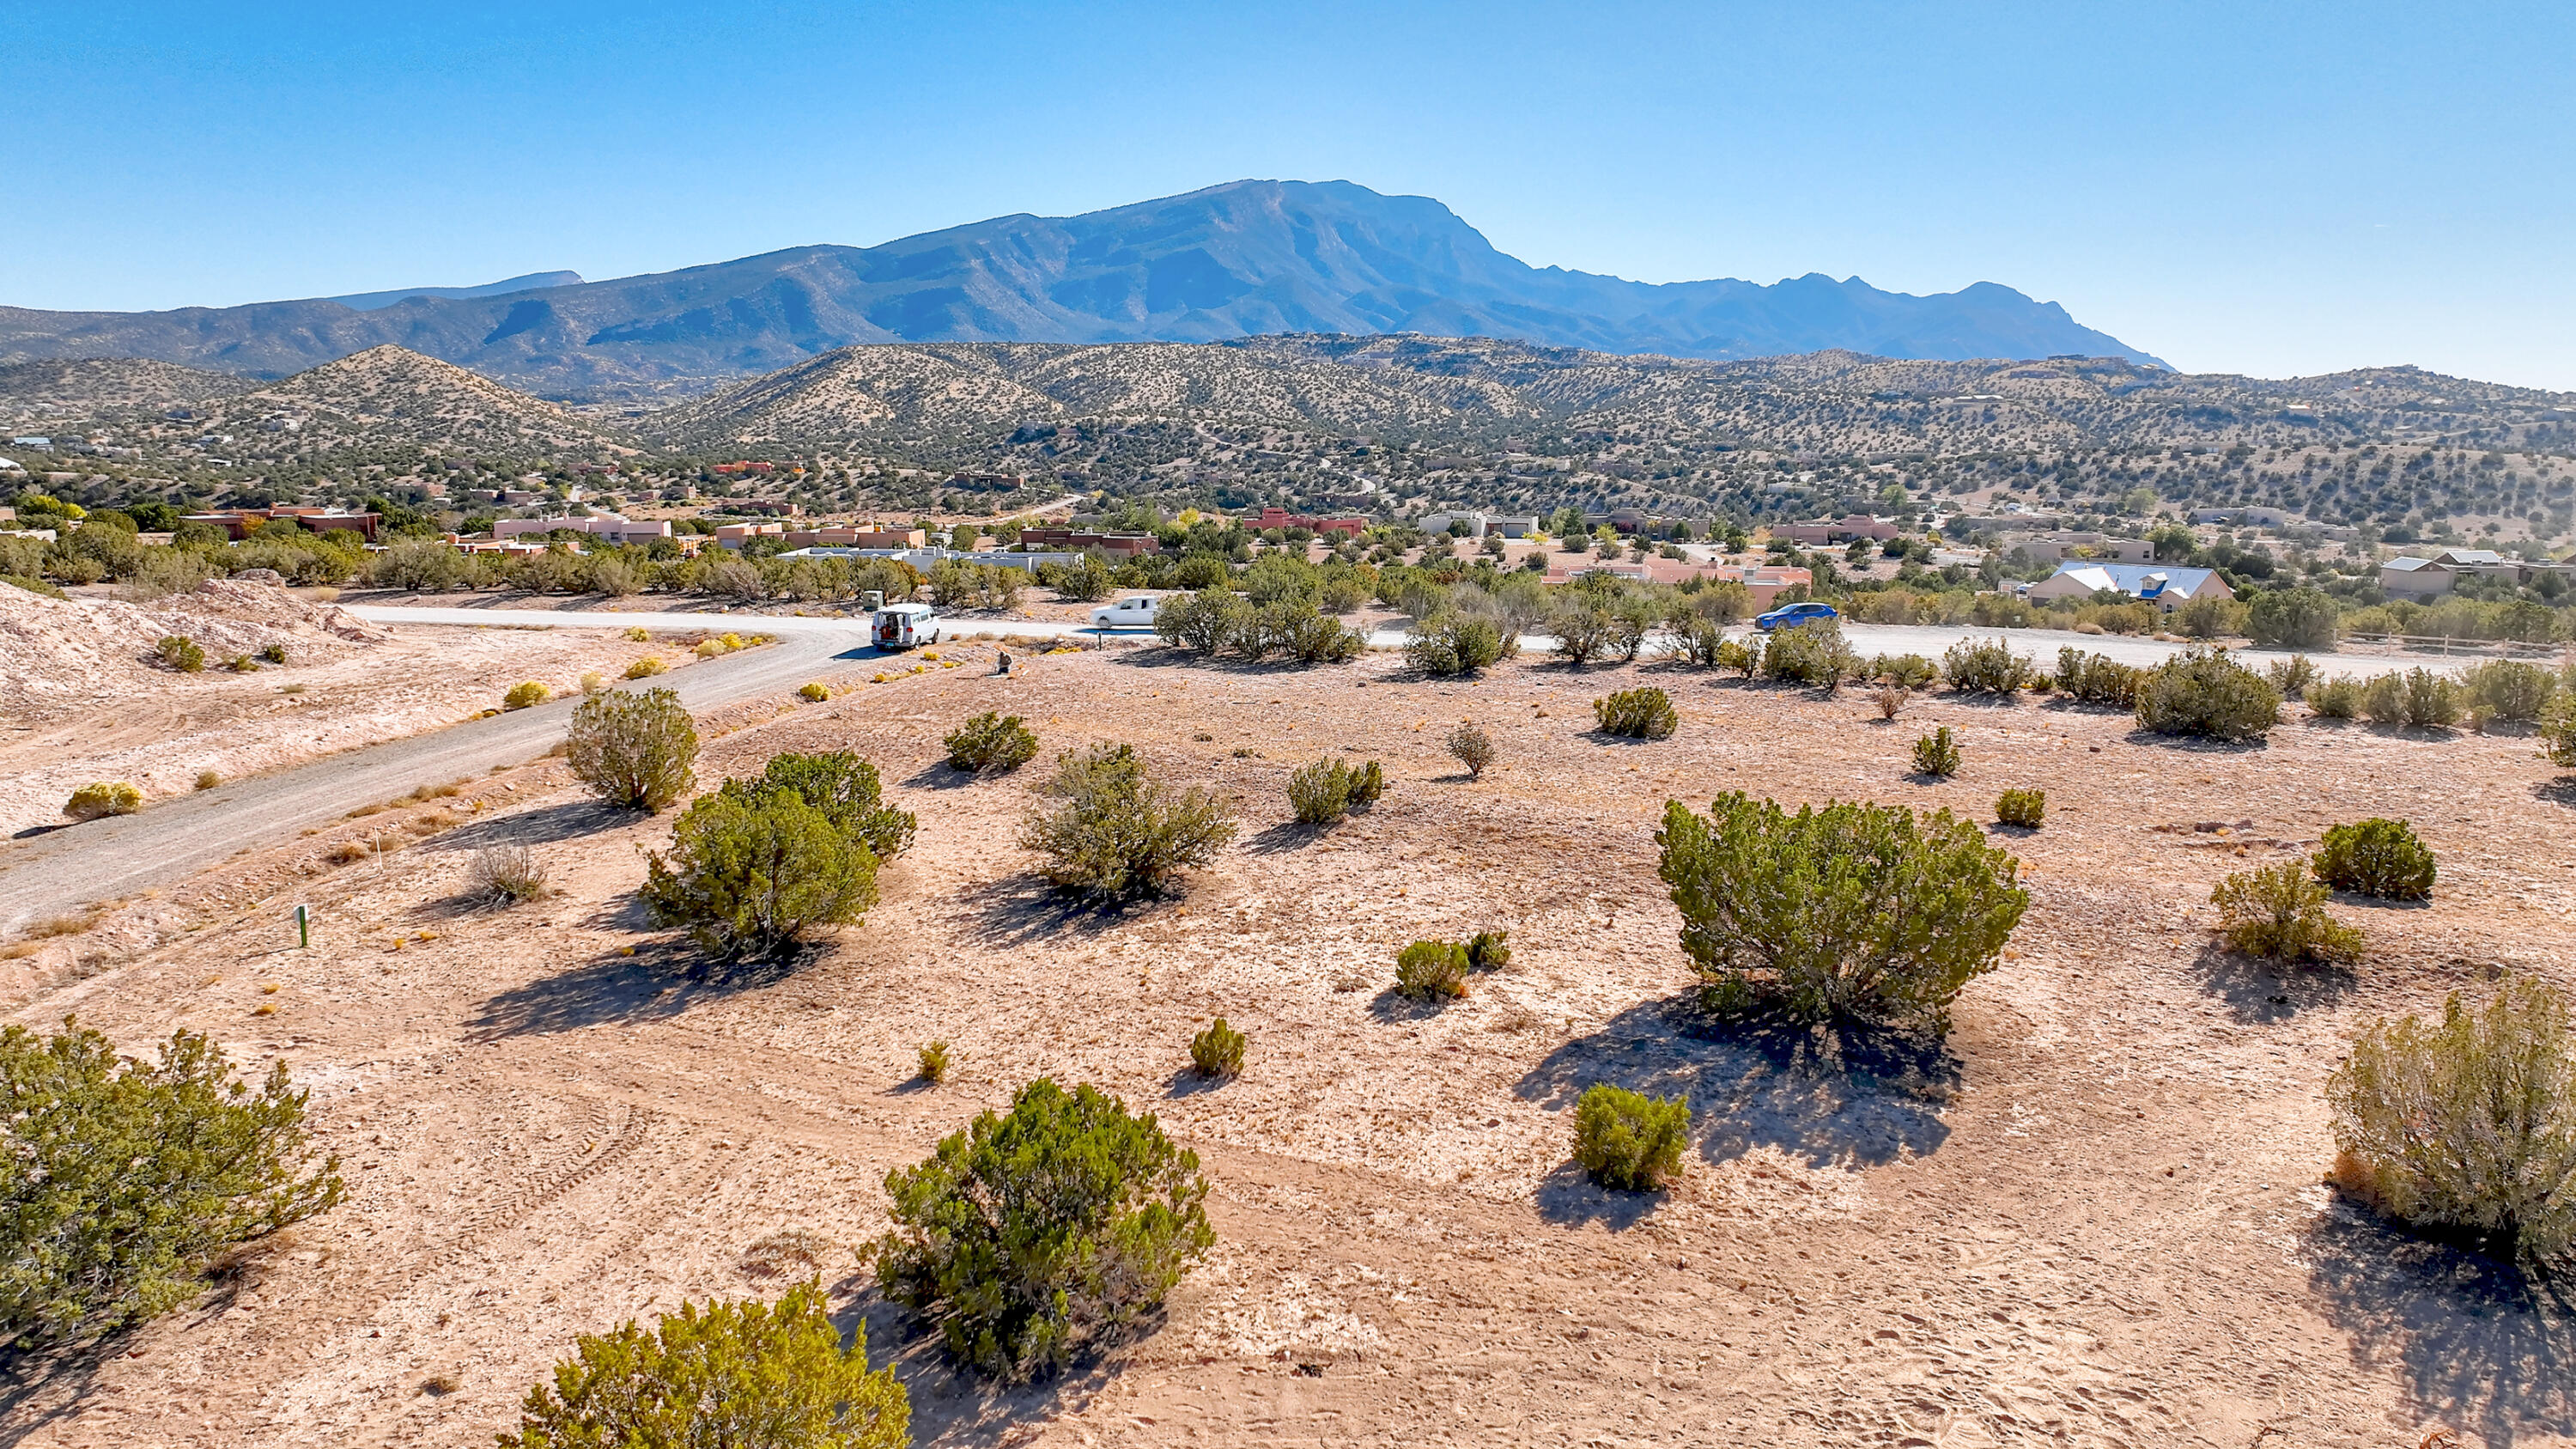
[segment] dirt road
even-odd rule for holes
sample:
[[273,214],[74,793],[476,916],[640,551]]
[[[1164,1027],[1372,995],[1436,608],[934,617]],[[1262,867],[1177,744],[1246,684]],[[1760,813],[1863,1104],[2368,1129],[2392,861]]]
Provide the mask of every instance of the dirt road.
[[[577,699],[565,699],[323,759],[311,764],[178,798],[136,814],[52,829],[0,843],[0,931],[69,911],[82,903],[124,897],[198,871],[238,852],[272,846],[308,826],[338,819],[353,807],[538,757],[560,742]],[[784,642],[678,670],[668,681],[693,712],[799,685],[832,660],[874,657],[848,621],[778,620],[761,623]],[[778,625],[828,623],[838,627],[796,631]],[[704,629],[707,616],[695,616],[690,627]],[[485,613],[472,622],[497,622]]]

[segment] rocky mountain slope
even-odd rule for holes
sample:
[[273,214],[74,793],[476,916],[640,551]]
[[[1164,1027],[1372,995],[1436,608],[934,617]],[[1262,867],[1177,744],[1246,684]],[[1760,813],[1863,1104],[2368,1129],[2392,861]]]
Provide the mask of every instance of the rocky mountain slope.
[[1454,444],[1490,442],[1514,432],[1656,432],[1671,439],[1830,455],[2235,441],[2266,432],[2318,439],[2422,434],[2473,435],[2489,446],[2563,447],[2576,440],[2576,396],[2464,381],[2400,367],[2284,381],[2178,373],[2116,360],[1894,361],[1838,351],[1734,363],[1616,355],[1478,339],[1300,336],[1197,345],[1063,346],[944,344],[843,349],[651,418],[657,437],[698,446],[975,441],[1078,420],[1216,420]]
[[32,361],[0,366],[0,421],[13,425],[59,418],[85,418],[94,414],[165,410],[247,390],[255,384],[238,376],[136,357]]
[[2063,309],[1989,282],[1924,298],[1812,275],[1765,286],[1730,279],[1653,285],[1518,262],[1433,199],[1382,195],[1349,183],[1248,181],[1065,219],[1014,215],[865,248],[815,245],[661,274],[480,296],[318,299],[152,313],[0,311],[0,360],[135,355],[269,377],[377,346],[396,343],[550,395],[605,394],[674,378],[726,378],[772,370],[851,344],[909,341],[1194,342],[1283,333],[1401,333],[1502,337],[1606,352],[1723,359],[1838,349],[1905,358],[2035,357],[2071,353],[2153,362],[2118,339],[2077,324]]

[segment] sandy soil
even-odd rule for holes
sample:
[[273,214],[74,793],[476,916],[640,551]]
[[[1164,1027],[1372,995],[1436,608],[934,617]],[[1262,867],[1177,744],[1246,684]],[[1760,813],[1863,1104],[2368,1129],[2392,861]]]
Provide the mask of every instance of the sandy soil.
[[[537,680],[557,692],[577,690],[584,672],[617,681],[633,659],[654,654],[675,670],[690,661],[688,649],[673,637],[632,644],[613,632],[371,626],[333,609],[354,637],[342,639],[310,627],[247,626],[231,647],[245,653],[274,636],[289,642],[288,663],[237,675],[211,663],[202,674],[180,674],[144,663],[149,647],[78,617],[74,649],[43,647],[44,640],[12,639],[10,704],[0,728],[0,832],[60,823],[63,802],[75,787],[97,780],[125,780],[153,798],[188,792],[205,770],[233,780],[439,727],[499,705],[501,693],[522,680]],[[156,623],[214,638],[204,613],[160,608]],[[38,599],[55,611],[98,607]]]
[[[1868,706],[1660,670],[1512,666],[1475,685],[1408,680],[1393,655],[1311,673],[1198,667],[1147,647],[1034,658],[1019,677],[937,669],[800,709],[766,700],[727,711],[700,777],[752,770],[779,749],[853,746],[878,761],[922,829],[869,920],[788,973],[707,977],[641,921],[631,893],[668,824],[599,811],[541,763],[415,809],[462,822],[387,860],[315,873],[328,835],[234,864],[29,958],[19,1020],[79,1015],[137,1049],[180,1024],[211,1031],[244,1060],[290,1060],[352,1185],[349,1204],[258,1254],[209,1298],[1,1400],[0,1435],[29,1446],[485,1444],[573,1335],[708,1295],[777,1292],[746,1250],[785,1227],[855,1245],[883,1225],[882,1177],[1038,1073],[1095,1082],[1153,1110],[1206,1161],[1220,1245],[1153,1333],[1052,1385],[997,1395],[956,1379],[835,1252],[823,1277],[912,1386],[919,1439],[936,1444],[2410,1444],[2437,1422],[2487,1444],[2553,1444],[2576,1435],[2576,1326],[2487,1262],[2388,1232],[2319,1184],[2331,1152],[2320,1088],[2359,1024],[2519,966],[2564,978],[2576,908],[2563,841],[2576,796],[2519,739],[2290,724],[2262,750],[2194,748],[2136,738],[2126,718],[2061,706],[1919,702],[1888,726]],[[2004,965],[1969,988],[1945,1049],[1856,1042],[1838,1059],[1699,1021],[1649,839],[1662,802],[1740,786],[1796,800],[1859,795],[1976,813],[2008,784],[2049,790],[2047,827],[2010,838],[2036,900]],[[1010,841],[1029,780],[959,781],[935,761],[955,719],[993,705],[1024,713],[1050,746],[1122,738],[1237,799],[1244,834],[1183,899],[1100,917],[1053,906]],[[2359,971],[2272,973],[2209,950],[2207,889],[2225,871],[2294,856],[2329,822],[2409,815],[2443,860],[2436,901],[2412,910],[2339,903],[2374,942]],[[1599,1079],[1687,1094],[1699,1115],[1687,1179],[1656,1198],[1601,1193],[1568,1165],[1572,1098]],[[1508,926],[1515,961],[1445,1010],[1412,1009],[1385,989],[1404,941]],[[1385,760],[1394,785],[1375,811],[1321,834],[1291,824],[1281,787],[1294,764],[1342,749]],[[473,846],[507,838],[536,844],[561,894],[509,914],[465,913],[451,899]],[[1675,689],[1685,724],[1670,742],[1620,745],[1590,735],[1589,698],[1644,677]],[[1246,1075],[1210,1090],[1185,1072],[1187,1035],[1219,1012],[1252,1037]],[[1907,778],[1906,747],[1935,722],[1962,732],[1965,772],[1934,787]],[[1440,732],[1465,717],[1496,730],[1503,762],[1471,783],[1439,751]],[[953,1042],[961,1071],[938,1089],[910,1082],[916,1045]],[[317,947],[290,951],[287,899],[319,907]]]

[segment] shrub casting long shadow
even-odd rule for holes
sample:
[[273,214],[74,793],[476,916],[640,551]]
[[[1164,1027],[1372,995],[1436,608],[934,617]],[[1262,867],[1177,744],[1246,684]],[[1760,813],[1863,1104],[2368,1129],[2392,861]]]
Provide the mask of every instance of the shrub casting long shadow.
[[942,1350],[938,1334],[902,1307],[882,1299],[869,1275],[859,1274],[844,1280],[838,1287],[855,1295],[832,1319],[846,1342],[855,1326],[865,1324],[872,1367],[891,1367],[910,1395],[912,1443],[919,1446],[991,1446],[1016,1439],[1025,1428],[1060,1415],[1081,1412],[1114,1378],[1125,1348],[1161,1330],[1166,1317],[1162,1311],[1149,1315],[1123,1343],[1078,1357],[1063,1373],[1016,1386],[997,1383],[953,1363]]
[[1090,937],[1126,923],[1132,914],[1152,909],[1161,902],[1151,899],[1123,904],[1097,901],[1061,890],[1034,870],[1005,878],[981,888],[972,926],[978,942],[1005,947],[1026,947],[1068,936]]
[[709,963],[684,941],[641,944],[635,956],[604,955],[489,997],[467,1025],[474,1040],[492,1041],[515,1036],[556,1034],[601,1025],[638,1025],[678,1017],[700,1002],[775,984],[795,974],[798,962],[792,957],[753,962]]
[[2340,1198],[2305,1231],[2311,1286],[2328,1321],[2350,1336],[2353,1358],[2362,1369],[2399,1375],[2418,1415],[2439,1419],[2491,1446],[2511,1446],[2521,1434],[2556,1439],[2576,1433],[2576,1300],[2564,1283],[2530,1277],[2508,1265],[2459,1248],[2406,1235]]
[[2205,992],[2224,1001],[2238,1022],[2276,1024],[2306,1011],[2334,1005],[2356,989],[2358,979],[2350,969],[2325,965],[2278,963],[2229,951],[2215,941],[2203,944],[2195,961]]
[[471,851],[489,845],[531,846],[554,843],[631,824],[640,814],[597,802],[584,800],[560,803],[493,818],[470,820],[425,841],[423,848],[439,851]]
[[1944,1046],[1919,1037],[1883,1031],[1822,1032],[1783,1024],[1735,1024],[1710,1019],[1686,996],[1632,1007],[1589,1035],[1562,1044],[1516,1083],[1516,1096],[1568,1112],[1586,1088],[1600,1081],[1661,1097],[1682,1096],[1691,1107],[1702,1158],[1712,1163],[1730,1161],[1760,1147],[1773,1147],[1814,1167],[1877,1165],[1936,1152],[1950,1133],[1939,1114],[1957,1084],[1961,1064]]
[[1615,1191],[1597,1186],[1580,1165],[1569,1160],[1541,1181],[1536,1190],[1534,1203],[1543,1219],[1569,1228],[1597,1221],[1613,1233],[1632,1228],[1652,1214],[1668,1196],[1665,1192]]

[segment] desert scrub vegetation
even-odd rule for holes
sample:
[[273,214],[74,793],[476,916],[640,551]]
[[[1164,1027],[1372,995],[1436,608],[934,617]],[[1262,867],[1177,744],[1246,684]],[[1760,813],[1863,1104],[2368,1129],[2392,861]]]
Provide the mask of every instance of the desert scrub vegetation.
[[1660,1099],[1607,1084],[1594,1084],[1583,1093],[1577,1103],[1575,1158],[1597,1185],[1617,1191],[1658,1191],[1679,1175],[1682,1155],[1688,1143],[1691,1113],[1683,1097]]
[[1366,647],[1366,633],[1344,625],[1309,599],[1280,596],[1258,603],[1223,588],[1167,597],[1156,613],[1155,632],[1169,643],[1213,656],[1232,655],[1253,662],[1279,657],[1305,664],[1342,663],[1357,657]]
[[2305,865],[2296,862],[2230,874],[2213,889],[2211,900],[2220,913],[2220,935],[2227,948],[2244,955],[2280,961],[2312,960],[2332,964],[2351,964],[2361,958],[2364,942],[2361,930],[2338,922],[2325,908],[2329,892],[2310,878]]
[[2144,670],[2071,647],[2061,647],[2053,682],[2057,690],[2076,703],[2134,710]]
[[135,786],[123,781],[95,782],[74,788],[61,812],[72,821],[84,822],[112,816],[133,814],[141,809],[142,795]]
[[809,703],[820,703],[828,701],[832,695],[829,687],[817,681],[810,681],[796,690],[797,697]]
[[914,817],[879,804],[876,771],[845,751],[828,755],[777,755],[758,779],[728,781],[723,789],[693,803],[674,824],[672,853],[648,855],[648,878],[640,894],[656,927],[682,926],[703,952],[721,959],[778,955],[795,947],[812,930],[855,923],[875,901],[877,866],[910,844]]
[[2311,683],[2304,693],[2304,701],[2317,717],[2349,720],[2359,716],[2363,692],[2361,682],[2348,675]]
[[1223,1017],[1218,1016],[1207,1027],[1193,1036],[1190,1052],[1193,1067],[1201,1076],[1212,1079],[1230,1078],[1240,1073],[1248,1043],[1246,1035],[1231,1028]]
[[1910,693],[1925,689],[1936,679],[1938,671],[1933,662],[1920,654],[1906,653],[1898,655],[1882,655],[1873,657],[1864,668],[1866,679],[1882,681],[1896,688]]
[[608,1333],[578,1337],[573,1357],[556,1365],[551,1384],[536,1385],[523,1403],[518,1431],[498,1436],[503,1449],[711,1449],[902,1449],[910,1443],[908,1394],[890,1367],[870,1371],[863,1322],[846,1348],[820,1288],[806,1282],[793,1287],[774,1305],[755,1300],[682,1305],[677,1313],[661,1315],[650,1332],[630,1320]]
[[2332,826],[2324,831],[2320,848],[2311,859],[2316,878],[2339,890],[2380,899],[2417,900],[2430,898],[2437,868],[2431,851],[2421,843],[2406,820],[2375,818],[2353,824]]
[[206,656],[202,647],[186,636],[171,635],[158,640],[157,655],[164,666],[183,672],[195,673],[203,671]]
[[629,681],[657,676],[667,672],[667,667],[662,660],[654,656],[642,656],[631,662],[622,674]]
[[2010,695],[2027,687],[2039,676],[2030,657],[2014,654],[2003,638],[1984,640],[1962,640],[1945,650],[1941,672],[1951,689],[1959,693]]
[[641,694],[616,690],[587,698],[576,708],[567,737],[567,760],[573,774],[598,798],[612,805],[656,813],[674,803],[694,785],[693,768],[699,744],[692,717],[670,689],[654,689]]
[[1482,773],[1491,766],[1497,756],[1496,745],[1490,733],[1477,724],[1465,723],[1453,730],[1443,743],[1447,752],[1467,770],[1471,779],[1481,778]]
[[1820,620],[1772,632],[1761,645],[1757,668],[1763,677],[1777,681],[1833,688],[1863,668],[1859,655],[1846,642],[1837,623],[1831,620]]
[[468,863],[466,889],[467,898],[491,908],[505,908],[538,898],[544,893],[548,869],[527,846],[497,844],[480,847]]
[[1911,691],[1901,687],[1891,685],[1880,688],[1871,695],[1871,701],[1878,710],[1882,719],[1893,721],[1911,699]]
[[537,681],[525,681],[510,688],[503,696],[502,707],[506,712],[529,708],[547,702],[551,697],[551,692],[545,684]]
[[2571,1037],[2571,1004],[2565,991],[2527,974],[2506,977],[2482,1011],[2450,994],[2439,1022],[2378,1020],[2361,1032],[2347,1061],[2328,1079],[2327,1090],[2338,1153],[2332,1175],[2339,1187],[2392,1219],[2445,1236],[2467,1237],[2500,1257],[2545,1266],[2576,1251],[2576,1037]]
[[1085,1084],[1069,1092],[1042,1077],[1020,1089],[1007,1115],[986,1111],[919,1165],[889,1173],[886,1182],[894,1228],[871,1248],[880,1291],[936,1326],[950,1355],[988,1376],[1010,1380],[1055,1371],[1086,1346],[1111,1340],[1151,1312],[1215,1241],[1203,1207],[1207,1186],[1195,1154],[1172,1144],[1151,1114],[1131,1115],[1120,1101]]
[[107,1038],[67,1017],[60,1032],[44,1037],[13,1024],[0,1032],[0,1151],[10,1164],[0,1208],[0,1347],[33,1348],[72,1340],[153,1317],[199,1294],[204,1269],[219,1256],[335,1206],[344,1194],[335,1159],[309,1162],[305,1093],[295,1088],[283,1060],[257,1085],[241,1082],[216,1044],[184,1029],[163,1043],[153,1064],[120,1057]]
[[1627,738],[1658,740],[1670,737],[1677,729],[1678,715],[1666,692],[1658,687],[1648,686],[1613,693],[1593,701],[1597,728],[1604,734]]
[[1947,1009],[1970,979],[1992,969],[2030,899],[2015,883],[2018,862],[1987,844],[1976,826],[1942,811],[1923,817],[1903,808],[1840,801],[1788,814],[1775,802],[1732,793],[1717,798],[1705,817],[1674,801],[1655,840],[1662,851],[1659,870],[1683,919],[1681,942],[1703,980],[1705,1005],[1724,1015],[1771,1009],[1810,1024],[1863,1023],[1945,1030]]
[[950,768],[969,773],[1007,772],[1037,756],[1039,744],[1020,716],[988,711],[969,718],[943,739]]
[[1343,819],[1351,810],[1374,804],[1384,793],[1385,779],[1381,763],[1373,759],[1355,767],[1328,756],[1301,767],[1291,774],[1286,790],[1296,819],[1302,824],[1325,825]]
[[2234,743],[2261,741],[2278,719],[2281,696],[2262,675],[2229,657],[2223,649],[2195,645],[2143,672],[2138,684],[2135,711],[2140,728],[2154,734],[2205,738]]
[[1466,948],[1457,942],[1418,939],[1401,950],[1396,961],[1396,990],[1403,996],[1424,1001],[1456,999],[1466,994],[1470,964]]
[[2030,829],[2040,828],[2045,816],[2046,799],[2044,790],[2017,788],[2006,790],[1998,797],[1995,808],[1998,824]]
[[2539,731],[2542,747],[2539,753],[2543,759],[2562,768],[2576,768],[2576,689],[2564,689],[2542,716]]
[[2374,677],[2361,690],[2361,712],[2371,723],[2391,728],[2444,729],[2458,723],[2463,711],[2461,691],[2457,683],[2445,675],[2420,666],[2400,674],[2394,671]]
[[1416,625],[1404,647],[1409,660],[1425,674],[1437,677],[1476,674],[1517,651],[1517,633],[1508,633],[1494,618],[1450,612]]
[[916,1054],[919,1079],[933,1086],[944,1083],[950,1074],[952,1063],[950,1045],[944,1041],[934,1041],[921,1046]]
[[1058,888],[1101,901],[1121,901],[1168,892],[1184,870],[1206,865],[1234,837],[1236,826],[1222,799],[1204,788],[1175,789],[1151,777],[1133,746],[1104,744],[1059,754],[1056,771],[1039,792],[1022,824],[1021,845],[1048,858],[1044,874]]
[[2465,667],[2459,681],[2472,711],[2486,721],[2529,723],[2540,719],[2558,692],[2558,681],[2550,670],[2526,662],[2509,660],[2487,660]]
[[1914,774],[1932,779],[1946,779],[1957,774],[1962,764],[1961,752],[1952,729],[1946,725],[1918,738],[1911,750]]

